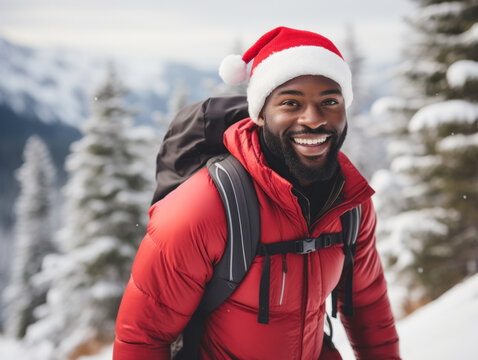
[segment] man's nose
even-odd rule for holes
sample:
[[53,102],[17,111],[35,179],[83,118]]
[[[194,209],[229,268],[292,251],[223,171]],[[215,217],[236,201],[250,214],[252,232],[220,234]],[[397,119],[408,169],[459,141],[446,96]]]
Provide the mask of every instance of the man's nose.
[[308,105],[304,110],[300,116],[298,120],[299,124],[306,126],[312,129],[315,129],[320,127],[326,125],[327,121],[323,113],[319,107],[314,105]]

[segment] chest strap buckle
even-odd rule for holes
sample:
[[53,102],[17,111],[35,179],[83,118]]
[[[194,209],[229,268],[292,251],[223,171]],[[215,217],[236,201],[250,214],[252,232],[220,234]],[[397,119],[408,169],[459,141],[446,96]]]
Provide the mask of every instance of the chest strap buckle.
[[297,240],[296,243],[296,253],[299,254],[308,254],[306,253],[312,252],[316,250],[316,243],[315,238],[310,238],[312,239],[305,239]]
[[332,240],[331,236],[323,235],[318,238],[302,239],[296,241],[296,254],[306,254],[318,250],[318,249],[330,247],[332,244]]

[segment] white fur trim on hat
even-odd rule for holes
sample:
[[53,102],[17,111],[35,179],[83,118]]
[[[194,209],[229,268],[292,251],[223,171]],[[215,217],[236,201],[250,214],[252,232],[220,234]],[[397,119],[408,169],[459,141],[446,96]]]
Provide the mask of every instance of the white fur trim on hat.
[[350,105],[353,99],[351,72],[346,62],[336,54],[324,48],[316,46],[297,46],[274,53],[265,59],[256,66],[250,79],[247,91],[247,97],[249,110],[249,114],[252,120],[257,123],[259,114],[262,109],[266,99],[275,88],[296,77],[304,75],[320,75],[332,79],[340,85],[344,99],[346,107]]
[[247,79],[247,64],[245,63],[240,55],[227,55],[223,60],[220,65],[219,70],[219,74],[225,83],[229,85],[235,85],[241,83]]

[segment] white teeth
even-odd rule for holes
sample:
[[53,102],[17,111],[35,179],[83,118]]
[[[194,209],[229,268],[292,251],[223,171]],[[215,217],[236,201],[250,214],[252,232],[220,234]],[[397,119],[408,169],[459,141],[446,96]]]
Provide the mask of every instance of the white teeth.
[[324,143],[328,138],[329,137],[322,137],[324,138],[316,139],[307,139],[293,138],[293,141],[298,144],[307,145],[316,145]]

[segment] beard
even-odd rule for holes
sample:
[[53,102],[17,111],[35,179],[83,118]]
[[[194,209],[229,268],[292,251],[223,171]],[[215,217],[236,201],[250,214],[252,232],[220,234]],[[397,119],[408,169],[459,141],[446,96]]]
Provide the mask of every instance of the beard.
[[309,166],[303,163],[294,149],[291,143],[290,139],[292,135],[297,135],[297,132],[294,133],[286,132],[281,139],[280,135],[276,135],[268,128],[267,121],[264,121],[263,134],[265,143],[269,149],[286,167],[294,178],[298,181],[303,181],[312,182],[329,180],[334,176],[339,166],[338,153],[345,140],[347,132],[348,125],[347,122],[341,135],[334,131],[327,131],[323,128],[319,128],[314,130],[310,129],[301,132],[301,134],[309,133],[314,134],[325,134],[330,135],[331,142],[329,151],[326,155],[326,160],[324,164],[319,166]]

